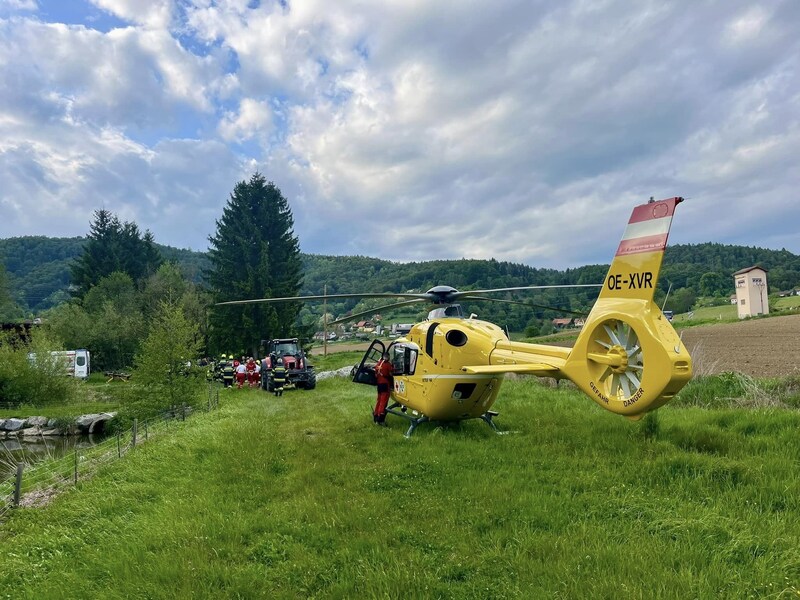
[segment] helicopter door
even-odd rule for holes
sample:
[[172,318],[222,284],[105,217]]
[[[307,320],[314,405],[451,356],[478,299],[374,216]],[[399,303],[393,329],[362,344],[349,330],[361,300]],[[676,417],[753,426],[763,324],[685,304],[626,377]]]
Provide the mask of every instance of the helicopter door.
[[377,386],[377,378],[375,372],[375,366],[381,358],[385,351],[385,346],[381,341],[376,339],[372,343],[366,352],[354,374],[353,379],[353,383],[360,383],[368,385]]

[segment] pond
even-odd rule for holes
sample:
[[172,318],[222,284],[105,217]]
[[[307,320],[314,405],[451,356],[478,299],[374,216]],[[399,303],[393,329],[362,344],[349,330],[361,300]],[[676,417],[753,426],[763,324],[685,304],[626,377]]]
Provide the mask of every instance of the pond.
[[87,435],[25,437],[0,439],[0,482],[15,472],[17,463],[21,461],[29,465],[48,460],[54,460],[70,453],[75,449],[79,449],[91,447],[105,440],[106,436],[102,434],[91,434]]

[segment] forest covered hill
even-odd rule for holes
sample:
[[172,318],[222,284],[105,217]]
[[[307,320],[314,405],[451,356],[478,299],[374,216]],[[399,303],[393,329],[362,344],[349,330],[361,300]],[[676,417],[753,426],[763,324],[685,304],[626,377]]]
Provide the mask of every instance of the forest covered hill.
[[[69,299],[70,271],[70,264],[82,254],[86,241],[84,237],[62,238],[53,238],[41,236],[27,236],[4,239],[0,239],[0,261],[5,267],[8,279],[8,285],[11,296],[27,313],[37,313],[57,305]],[[164,260],[178,263],[186,278],[196,283],[202,283],[202,272],[209,264],[205,253],[165,246],[156,244]]]
[[[543,284],[602,283],[608,264],[589,265],[562,271],[500,261],[467,259],[401,263],[360,256],[326,256],[303,254],[304,276],[302,294],[322,294],[326,285],[328,294],[369,291],[380,292],[423,290],[442,283],[461,289],[480,289]],[[694,245],[675,245],[667,248],[658,293],[662,298],[668,286],[672,286],[668,308],[681,312],[690,308],[698,296],[715,296],[725,298],[734,291],[732,273],[740,269],[758,264],[769,270],[769,285],[772,292],[800,286],[800,256],[784,250],[706,243]],[[9,293],[27,315],[32,316],[69,299],[70,264],[82,253],[85,238],[18,237],[0,240],[0,257],[7,273]],[[178,264],[186,277],[196,283],[203,283],[203,271],[209,264],[206,253],[157,245],[164,259]],[[539,304],[576,310],[587,310],[596,296],[596,290],[585,289],[571,292],[555,291],[537,292],[527,300]],[[476,312],[485,318],[507,323],[512,327],[524,327],[531,312],[524,307],[483,304],[479,306],[466,305],[467,310]],[[329,312],[339,315],[356,307],[357,299],[329,304]],[[359,309],[371,306],[362,300]],[[558,311],[546,311],[545,316]]]

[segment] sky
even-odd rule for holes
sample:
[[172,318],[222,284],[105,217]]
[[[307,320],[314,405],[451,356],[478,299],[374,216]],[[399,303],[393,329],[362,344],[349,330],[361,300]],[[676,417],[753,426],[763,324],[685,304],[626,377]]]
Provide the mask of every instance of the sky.
[[670,243],[716,242],[800,251],[800,3],[796,0],[635,0],[272,0],[0,0],[0,237],[87,235],[94,211],[103,208],[152,232],[160,244],[205,251],[234,185],[258,171],[279,187],[291,207],[302,251],[315,254],[360,255],[400,261],[470,258],[503,260],[559,269],[611,261],[633,206],[651,198],[686,197],[673,222]]

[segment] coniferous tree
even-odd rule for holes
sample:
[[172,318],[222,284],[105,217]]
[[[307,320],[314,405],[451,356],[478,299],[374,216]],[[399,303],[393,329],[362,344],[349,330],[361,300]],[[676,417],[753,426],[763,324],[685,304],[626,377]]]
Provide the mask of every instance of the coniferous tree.
[[101,279],[118,270],[118,258],[116,254],[116,239],[120,225],[118,220],[109,210],[101,209],[94,212],[94,217],[83,253],[71,266],[71,281],[76,288],[76,295],[83,297],[88,290]]
[[121,223],[118,218],[105,208],[94,212],[94,217],[83,253],[71,266],[71,280],[76,289],[76,295],[82,297],[102,279],[115,272],[127,273],[136,283],[156,272],[162,261],[160,254],[154,243],[152,234],[148,231],[142,236],[137,225],[132,222]]
[[[224,209],[215,234],[209,238],[211,245],[209,255],[212,266],[207,276],[215,302],[246,299],[287,297],[297,295],[300,289],[302,268],[298,239],[293,232],[293,217],[287,201],[276,186],[256,172],[248,182],[242,181],[237,184]],[[299,302],[275,303],[264,303],[223,307],[215,307],[210,314],[210,339],[212,350],[219,352],[238,352],[258,353],[261,339],[290,336],[295,329],[295,322],[300,309]]]
[[159,250],[156,246],[154,237],[151,231],[146,230],[141,242],[143,256],[144,270],[141,277],[148,277],[154,275],[159,269],[163,263],[163,259]]

